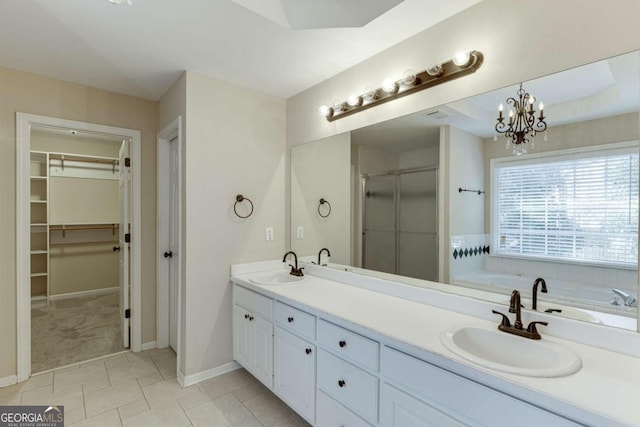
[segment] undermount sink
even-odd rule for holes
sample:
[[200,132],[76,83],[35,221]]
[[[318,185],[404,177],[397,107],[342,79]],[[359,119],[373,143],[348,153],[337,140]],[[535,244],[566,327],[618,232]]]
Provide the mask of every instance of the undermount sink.
[[306,276],[297,276],[291,275],[288,271],[284,271],[268,272],[259,274],[251,277],[249,280],[253,283],[261,285],[273,286],[284,285],[290,285],[298,283],[306,279]]
[[581,369],[582,363],[578,355],[570,349],[560,344],[543,340],[533,340],[510,334],[494,329],[489,329],[476,326],[463,325],[453,327],[443,332],[440,336],[442,343],[451,351],[469,361],[490,369],[513,374],[532,377],[558,377],[571,375]]

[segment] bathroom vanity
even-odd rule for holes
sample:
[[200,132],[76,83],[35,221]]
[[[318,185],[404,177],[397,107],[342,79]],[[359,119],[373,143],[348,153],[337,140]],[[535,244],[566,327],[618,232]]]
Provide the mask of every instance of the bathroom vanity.
[[[492,338],[497,332],[498,317],[469,315],[494,309],[507,313],[507,307],[464,297],[310,265],[305,266],[305,277],[289,281],[282,262],[264,262],[232,266],[233,298],[233,358],[309,422],[318,426],[446,426],[485,425],[489,426],[640,425],[640,409],[636,402],[640,381],[640,361],[637,357],[550,336],[540,327],[543,342],[561,347],[578,357],[577,373],[568,374],[557,371],[547,374],[523,368],[524,375],[487,367],[451,351],[443,342],[445,334],[453,328],[466,325]],[[524,321],[535,320],[572,324],[573,320],[554,318],[540,314],[523,313]],[[524,354],[527,342],[523,342],[523,366],[536,360]],[[517,340],[508,351],[516,358],[519,344]],[[447,309],[454,302],[457,310]]]

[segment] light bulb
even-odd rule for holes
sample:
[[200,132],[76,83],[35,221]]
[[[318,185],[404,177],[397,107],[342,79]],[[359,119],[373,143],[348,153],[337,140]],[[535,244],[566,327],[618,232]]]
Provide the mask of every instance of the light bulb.
[[333,108],[334,112],[337,111],[345,111],[346,109],[346,102],[341,100],[334,100],[333,104]]
[[541,112],[544,108],[544,106],[542,100],[539,104],[539,109]]
[[403,72],[402,78],[401,80],[404,85],[410,86],[415,84],[417,79],[415,71],[411,69],[408,69]]
[[513,118],[514,114],[514,110],[512,109],[510,109],[509,112],[509,117],[512,118]]
[[319,111],[322,116],[327,117],[331,117],[333,114],[333,110],[332,108],[325,105],[323,105],[319,107]]
[[529,103],[532,105],[533,105],[535,101],[535,97],[531,96],[529,99]]
[[427,74],[433,77],[435,77],[439,76],[443,73],[443,69],[441,64],[437,64],[427,68]]
[[503,112],[504,107],[502,103],[500,103],[498,108],[499,112]]
[[397,92],[398,88],[398,84],[393,80],[388,78],[382,81],[382,88],[385,92],[389,93],[393,93]]
[[347,101],[350,106],[354,107],[359,106],[362,104],[363,100],[361,96],[355,94],[351,94],[348,98]]
[[470,53],[468,52],[457,52],[453,58],[453,63],[458,66],[462,67],[468,65],[468,64],[470,60]]
[[363,91],[363,99],[367,101],[372,101],[377,98],[377,94],[376,90],[370,87],[366,87]]

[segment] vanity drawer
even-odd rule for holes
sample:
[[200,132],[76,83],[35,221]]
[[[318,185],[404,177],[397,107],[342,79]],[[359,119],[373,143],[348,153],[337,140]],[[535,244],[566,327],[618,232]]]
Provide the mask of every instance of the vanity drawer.
[[371,425],[363,420],[320,390],[317,395],[317,425],[324,427],[371,427]]
[[316,334],[316,317],[303,311],[280,302],[276,302],[275,309],[275,321],[282,327],[312,340],[315,340]]
[[318,327],[318,340],[319,344],[344,358],[373,371],[378,371],[379,365],[379,343],[336,325],[320,319]]
[[378,379],[353,365],[348,363],[320,348],[318,352],[317,382],[320,389],[370,422],[376,423],[378,418]]
[[265,320],[272,320],[273,304],[273,300],[257,293],[249,290],[237,285],[234,285],[234,300],[235,304],[239,305],[253,312],[261,315]]
[[[565,418],[557,416],[540,408],[528,404],[520,400],[442,369],[409,355],[388,347],[383,347],[382,351],[381,372],[386,381],[391,380],[404,391],[414,396],[454,419],[464,421],[463,424],[484,425],[513,425],[516,419],[519,426],[539,426],[543,425],[564,426],[573,426],[578,425]],[[383,401],[383,408],[388,408],[389,402]],[[383,400],[388,398],[384,395]]]

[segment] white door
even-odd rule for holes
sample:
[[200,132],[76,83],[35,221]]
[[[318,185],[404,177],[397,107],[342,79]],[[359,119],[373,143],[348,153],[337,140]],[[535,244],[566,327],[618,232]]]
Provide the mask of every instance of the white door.
[[126,166],[129,162],[129,141],[124,140],[121,147],[119,155],[119,186],[120,208],[119,245],[120,249],[119,256],[120,315],[121,326],[124,348],[130,347],[130,341],[129,336],[130,326],[129,322],[130,314],[130,282],[129,263],[130,259],[129,226],[130,222],[129,217],[130,199],[130,167]]
[[179,283],[179,226],[180,217],[179,214],[180,205],[179,194],[179,188],[180,160],[178,148],[178,143],[177,138],[170,141],[169,188],[169,247],[164,257],[168,259],[169,270],[169,345],[177,354],[177,311]]

